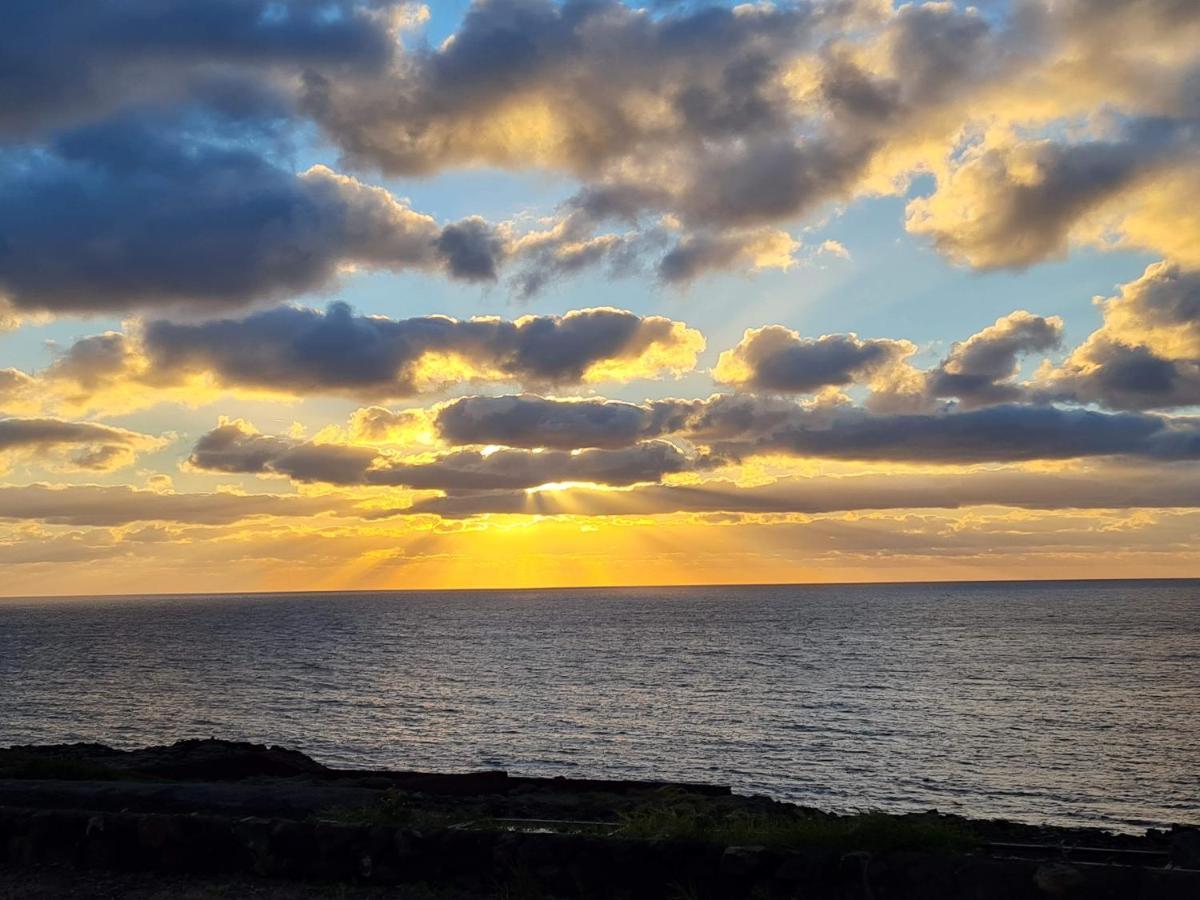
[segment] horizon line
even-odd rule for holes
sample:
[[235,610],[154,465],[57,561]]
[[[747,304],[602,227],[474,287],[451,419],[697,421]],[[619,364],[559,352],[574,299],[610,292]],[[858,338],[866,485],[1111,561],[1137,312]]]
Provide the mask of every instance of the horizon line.
[[0,594],[0,602],[12,600],[62,600],[142,598],[151,599],[246,596],[251,597],[362,594],[505,593],[560,591],[573,592],[619,590],[748,588],[802,588],[870,586],[976,585],[1097,583],[1200,581],[1200,575],[1188,576],[1066,578],[1026,578],[914,580],[779,582],[723,582],[701,583],[580,585],[562,585],[510,587],[355,588],[345,589],[214,591],[89,594]]

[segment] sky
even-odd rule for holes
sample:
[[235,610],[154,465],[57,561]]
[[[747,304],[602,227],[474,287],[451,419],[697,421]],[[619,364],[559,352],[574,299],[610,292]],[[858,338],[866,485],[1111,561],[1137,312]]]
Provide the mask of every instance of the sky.
[[602,0],[482,0],[423,4],[386,0],[14,0],[0,39],[0,591],[1,595],[1198,576],[1200,561],[1200,7],[1186,0],[1028,0],[891,4],[885,0],[727,4]]

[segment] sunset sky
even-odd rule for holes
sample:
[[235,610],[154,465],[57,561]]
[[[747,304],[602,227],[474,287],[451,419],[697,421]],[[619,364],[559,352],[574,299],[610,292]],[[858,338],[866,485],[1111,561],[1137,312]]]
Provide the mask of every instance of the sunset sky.
[[0,50],[0,595],[689,583],[1200,576],[1200,5],[1191,0],[1020,0],[967,4],[837,0],[800,4],[505,0],[419,4],[375,0],[9,0]]

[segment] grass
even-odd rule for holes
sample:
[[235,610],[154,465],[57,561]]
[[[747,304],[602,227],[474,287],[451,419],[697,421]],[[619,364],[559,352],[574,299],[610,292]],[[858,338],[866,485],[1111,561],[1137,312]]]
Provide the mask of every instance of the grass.
[[842,850],[894,851],[907,850],[962,852],[978,845],[978,837],[961,822],[920,815],[900,816],[871,812],[848,816],[817,815],[802,813],[763,813],[740,811],[727,812],[707,810],[696,804],[679,804],[635,811],[625,816],[620,836],[662,840],[697,840],[730,845],[761,846],[779,849],[813,847]]
[[431,828],[448,827],[471,817],[460,812],[451,813],[444,811],[431,810],[427,803],[390,787],[376,803],[371,806],[333,809],[321,814],[320,819],[351,825],[381,825],[412,828]]
[[[655,802],[623,812],[611,835],[616,838],[702,841],[727,845],[760,846],[780,849],[814,847],[836,850],[963,852],[978,846],[979,838],[963,820],[927,815],[893,815],[877,812],[838,816],[799,810],[749,811],[686,795],[658,797]],[[335,811],[322,817],[344,823],[416,828],[444,828],[470,820],[478,830],[511,828],[511,824],[460,809],[453,812],[430,809],[426,800],[391,789],[373,806]]]

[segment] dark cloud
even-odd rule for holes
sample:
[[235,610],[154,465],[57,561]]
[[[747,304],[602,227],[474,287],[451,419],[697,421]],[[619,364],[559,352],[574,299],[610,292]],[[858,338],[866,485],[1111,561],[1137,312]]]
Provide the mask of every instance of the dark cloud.
[[767,228],[753,230],[718,233],[696,233],[685,235],[659,260],[657,271],[661,280],[668,283],[687,283],[711,271],[739,269],[754,270],[765,268],[789,269],[800,244],[785,232]]
[[33,484],[22,486],[0,486],[0,519],[42,521],[53,524],[89,526],[115,526],[147,521],[166,521],[210,525],[228,524],[262,516],[309,517],[322,514],[366,518],[392,515],[395,511],[375,510],[368,512],[356,509],[354,504],[337,498],[221,493],[170,493],[138,489],[126,486],[77,485],[59,486]]
[[101,441],[130,444],[145,440],[146,436],[122,429],[95,423],[66,421],[48,418],[9,418],[0,420],[0,450],[26,446],[50,446],[60,444],[75,444]]
[[[1004,71],[1010,48],[982,15],[945,5],[905,7],[890,17],[873,3],[670,6],[651,14],[613,0],[555,3],[549,0],[486,0],[473,5],[452,37],[435,48],[417,49],[398,58],[386,78],[308,78],[305,107],[352,156],[400,174],[420,174],[458,165],[543,166],[568,170],[588,182],[571,208],[597,220],[616,216],[630,221],[646,211],[671,212],[698,229],[746,228],[790,219],[827,200],[845,195],[889,138],[902,135],[915,119]],[[703,259],[736,259],[718,233],[684,244],[662,266],[664,277],[684,278]],[[855,54],[841,47],[857,40],[882,45],[883,72],[865,72],[851,61]],[[799,59],[807,63],[803,77],[792,72]]]
[[896,365],[916,349],[910,342],[885,339],[863,340],[854,335],[826,335],[819,338],[804,338],[790,329],[776,325],[747,331],[741,342],[732,350],[722,354],[714,374],[718,381],[734,385],[740,389],[787,393],[808,393],[832,386],[843,386],[868,380],[883,370]]
[[758,439],[808,415],[804,408],[788,400],[746,395],[714,395],[706,399],[665,399],[637,404],[607,399],[556,399],[532,395],[512,396],[477,396],[460,398],[438,407],[434,415],[434,426],[447,443],[566,449],[593,447],[617,448],[650,439],[675,436],[700,444],[743,442]]
[[139,366],[135,342],[122,332],[107,332],[78,339],[59,353],[45,373],[47,379],[71,383],[80,394],[86,394],[125,378]]
[[198,94],[210,95],[214,85],[228,85],[229,100],[269,88],[286,89],[285,80],[307,69],[333,73],[378,71],[393,57],[395,45],[388,10],[400,4],[351,0],[172,0],[70,0],[10,0],[5,5],[0,47],[4,76],[0,81],[0,131],[21,136],[46,128],[99,119],[118,109],[151,103],[187,102]]
[[[1022,266],[1064,251],[1081,221],[1165,168],[1186,166],[1196,147],[1195,67],[1176,49],[1151,58],[1162,41],[1186,42],[1196,18],[1167,3],[1106,4],[1106,15],[1088,15],[1080,3],[1019,3],[995,16],[947,2],[890,6],[873,0],[776,4],[653,4],[645,9],[614,0],[478,0],[449,38],[432,45],[416,35],[397,36],[414,12],[394,0],[68,0],[67,5],[15,0],[1,41],[0,133],[27,144],[2,160],[14,176],[0,182],[0,292],[25,309],[91,311],[169,303],[240,304],[319,290],[347,267],[415,268],[482,283],[511,273],[514,292],[530,295],[554,280],[597,265],[617,274],[648,268],[668,283],[685,283],[712,270],[788,266],[788,253],[762,251],[767,229],[779,246],[797,218],[861,194],[902,190],[914,172],[939,171],[937,190],[912,204],[908,225],[951,256],[981,267]],[[516,235],[511,225],[470,218],[443,227],[357,182],[290,173],[263,145],[304,137],[314,122],[351,164],[409,176],[480,165],[563,171],[583,182],[550,235]],[[979,128],[979,109],[1001,109],[997,134],[1013,122],[1061,135],[1057,122],[1096,110],[1100,88],[1075,82],[1108,79],[1125,89],[1113,101],[1125,128],[1108,140],[974,141],[965,153],[956,144]],[[1129,240],[1142,246],[1187,248],[1187,240],[1143,229]],[[177,119],[195,109],[219,119],[207,135]],[[1184,221],[1193,202],[1183,197],[1169,216]],[[630,230],[611,234],[601,226],[615,219]]]
[[473,219],[444,228],[385,192],[319,166],[298,175],[270,159],[253,141],[229,140],[238,130],[226,121],[222,138],[204,115],[194,131],[186,117],[169,120],[135,115],[62,134],[46,147],[9,150],[0,185],[0,292],[13,308],[87,312],[156,306],[229,307],[291,296],[330,286],[345,266],[440,271],[465,280],[493,279],[500,251],[485,222]]
[[[398,60],[387,78],[307,78],[304,107],[346,150],[352,160],[379,165],[389,172],[412,175],[472,164],[564,169],[586,182],[563,212],[570,239],[543,239],[525,249],[516,288],[528,295],[554,279],[599,264],[623,274],[636,256],[655,253],[665,236],[640,218],[670,213],[682,220],[685,231],[656,267],[662,280],[681,284],[716,268],[757,268],[760,259],[750,245],[762,237],[740,233],[789,218],[843,193],[867,163],[879,139],[846,131],[812,134],[811,121],[784,84],[793,61],[850,20],[852,4],[671,8],[652,15],[614,0],[556,3],[545,0],[495,0],[473,4],[454,35],[435,49],[414,49]],[[600,223],[614,218],[635,225],[634,235],[597,234]]]
[[[188,324],[161,321],[147,322],[142,331],[142,349],[148,359],[148,382],[171,383],[190,373],[210,373],[221,385],[298,393],[336,393],[354,396],[397,397],[413,395],[425,388],[469,379],[528,384],[577,384],[592,376],[597,365],[615,380],[689,369],[704,342],[698,333],[668,319],[603,308],[575,311],[562,316],[529,316],[513,321],[485,318],[468,320],[434,317],[399,320],[355,315],[346,304],[334,303],[325,312],[286,306],[240,319]],[[428,354],[438,354],[459,360],[452,370],[422,369]]]
[[686,222],[695,225],[718,223],[731,227],[743,227],[790,220],[810,211],[822,202],[842,196],[865,167],[880,143],[872,138],[824,137],[798,143],[790,139],[772,137],[731,146],[718,154],[711,154],[695,165],[681,194],[675,201]]
[[639,441],[676,435],[698,443],[741,442],[758,439],[808,415],[804,408],[788,400],[746,395],[714,395],[706,399],[667,399],[636,404],[608,399],[556,399],[532,395],[512,396],[477,396],[460,398],[438,407],[433,420],[439,434],[447,443],[565,449],[628,446]]
[[496,231],[495,227],[478,217],[472,217],[445,227],[435,242],[435,246],[445,259],[449,270],[455,277],[471,281],[496,281],[499,267],[507,251],[505,239]]
[[1119,294],[1102,302],[1104,323],[1059,366],[1040,373],[1032,389],[1039,399],[1078,403],[1093,403],[1114,409],[1136,410],[1167,409],[1200,405],[1200,271],[1183,268],[1177,264],[1163,262],[1150,265],[1140,278],[1121,286]]
[[714,448],[721,456],[747,456],[774,453],[834,459],[890,461],[941,465],[1115,456],[1194,460],[1200,450],[1200,419],[1094,411],[1023,404],[964,410],[951,407],[935,413],[905,414],[878,413],[848,404],[808,406],[770,397],[714,395],[706,400],[667,400],[635,405],[605,401],[577,403],[539,398],[467,398],[441,408],[435,421],[443,436],[472,442],[538,446],[589,446],[608,418],[614,422],[608,446],[615,446],[622,435],[633,441],[668,436]]
[[137,324],[129,333],[109,332],[80,339],[60,352],[55,362],[35,378],[12,378],[14,395],[38,383],[83,407],[106,390],[128,388],[155,389],[186,386],[196,376],[226,389],[261,390],[299,395],[334,394],[363,398],[405,397],[463,382],[483,382],[530,385],[575,385],[591,381],[620,381],[681,373],[692,369],[705,341],[698,332],[670,319],[605,308],[578,310],[559,316],[525,316],[512,322],[490,317],[462,320],[438,316],[398,320],[356,314],[344,303],[332,303],[326,311],[285,306],[239,318],[194,323],[157,320]]
[[87,471],[110,471],[131,463],[134,459],[130,446],[122,444],[102,444],[86,446],[70,455],[70,463],[76,468]]
[[1064,365],[1045,376],[1035,389],[1035,395],[1048,400],[1087,404],[1092,403],[1119,410],[1142,410],[1171,409],[1200,405],[1200,359],[1168,359],[1148,346],[1127,344],[1112,340],[1104,332],[1099,332],[1073,353]]
[[[818,14],[809,4],[736,12],[716,6],[652,16],[612,0],[558,3],[547,0],[487,0],[473,4],[451,39],[432,49],[415,49],[398,60],[388,78],[308,78],[306,108],[357,158],[369,160],[399,174],[422,174],[450,165],[481,163],[517,166],[547,162],[585,173],[633,149],[669,144],[691,134],[715,137],[743,136],[780,122],[787,117],[787,98],[773,84],[791,49],[803,46]],[[669,104],[671,125],[641,114],[629,101],[637,93]]]
[[195,469],[232,473],[267,474],[284,475],[300,482],[325,482],[344,485],[365,483],[367,471],[379,456],[375,450],[363,447],[305,442],[257,433],[244,422],[237,420],[223,423],[199,439],[187,461]]
[[626,447],[645,439],[662,435],[666,429],[654,406],[599,399],[571,401],[550,399],[534,395],[492,397],[478,396],[461,398],[439,407],[434,417],[437,431],[444,440],[453,445],[496,445],[531,448],[575,449],[589,447],[615,448]]
[[501,449],[491,453],[462,450],[440,455],[428,463],[393,463],[370,474],[370,483],[397,485],[420,489],[435,489],[453,493],[477,491],[524,489],[550,483],[585,482],[617,486],[657,482],[667,475],[709,467],[713,462],[705,457],[690,457],[673,445],[663,441],[650,441],[619,449],[588,449],[572,452],[556,450],[534,451],[519,449]]
[[533,296],[555,281],[591,268],[604,267],[610,277],[623,277],[643,271],[645,255],[654,253],[668,240],[662,229],[644,229],[622,234],[593,234],[594,225],[574,213],[567,213],[552,229],[524,235],[510,248],[511,261],[515,271],[511,283],[518,296],[526,298]]
[[[937,3],[903,5],[897,12],[886,41],[898,104],[913,109],[919,109],[948,99],[962,89],[964,82],[987,80],[1006,71],[1006,55],[1021,52],[1008,43],[1009,35],[1002,30],[997,32],[977,9],[964,10]],[[876,117],[881,113],[877,100],[870,110]]]
[[[568,171],[586,182],[565,212],[590,233],[611,218],[640,225],[642,216],[669,214],[685,227],[675,245],[656,265],[663,281],[682,283],[712,269],[753,267],[744,232],[787,221],[854,192],[880,151],[920,130],[930,113],[954,103],[967,91],[1001,77],[1017,58],[1005,29],[994,29],[980,13],[943,4],[901,8],[891,16],[871,2],[664,6],[652,13],[613,0],[555,3],[550,0],[486,0],[473,4],[454,34],[435,48],[414,48],[396,59],[386,78],[306,78],[304,107],[355,160],[411,176],[474,163],[519,168],[537,166]],[[576,267],[606,259],[610,244],[593,244],[570,260]],[[880,70],[867,71],[854,61],[870,45]],[[543,284],[535,269],[519,282],[526,292]]]
[[188,461],[192,467],[211,471],[284,475],[296,481],[352,485],[382,485],[446,491],[450,493],[497,490],[520,490],[557,482],[588,482],[618,486],[660,481],[665,475],[711,466],[709,458],[690,457],[665,441],[651,441],[615,449],[589,449],[576,452],[553,450],[500,449],[495,451],[458,450],[416,460],[396,458],[367,447],[316,443],[259,434],[242,422],[226,422],[199,439]]
[[1050,351],[1061,344],[1063,322],[1057,317],[1046,318],[1023,311],[1017,311],[997,320],[995,324],[954,345],[950,353],[929,376],[928,391],[933,397],[956,397],[964,406],[972,407],[1013,401],[1022,398],[1022,388],[1010,382],[1016,376],[1020,357],[1032,353]]
[[89,422],[75,422],[52,418],[0,418],[0,453],[12,450],[31,450],[40,453],[62,448],[77,448],[69,458],[72,467],[90,470],[107,471],[131,462],[136,451],[148,449],[157,445],[158,441],[150,436],[120,428]]
[[[767,435],[742,445],[749,452],[783,452],[800,456],[940,464],[954,464],[1076,458],[1117,455],[1172,459],[1195,459],[1200,420],[1121,413],[1110,414],[1081,409],[1062,409],[1052,406],[1002,405],[961,412],[906,415],[874,414],[856,407],[843,407],[824,412],[803,414]],[[739,446],[732,444],[724,449],[734,452]]]
[[1028,384],[1017,381],[1021,358],[1031,354],[1048,351],[1060,345],[1064,322],[1058,317],[1044,317],[1017,310],[962,341],[955,343],[946,357],[929,370],[919,370],[906,363],[894,366],[881,377],[874,380],[866,405],[875,412],[927,412],[935,409],[947,399],[952,398],[964,409],[1035,399],[1044,400]]
[[725,236],[699,235],[690,235],[681,240],[659,261],[658,272],[663,281],[677,283],[690,281],[709,270],[729,267],[744,252],[740,242]]
[[893,509],[954,509],[975,506],[1001,506],[1040,510],[1156,508],[1200,508],[1200,474],[1191,466],[1182,469],[1177,467],[1100,469],[1088,472],[1054,473],[1013,470],[975,472],[968,475],[908,475],[902,480],[890,475],[795,477],[764,485],[740,486],[730,482],[709,482],[702,485],[652,485],[618,493],[575,488],[566,491],[533,494],[508,492],[432,498],[417,502],[411,511],[458,518],[488,513],[599,516],[648,515],[678,512],[707,513],[814,514]]
[[826,407],[805,407],[789,399],[757,395],[723,395],[715,394],[705,399],[660,401],[654,405],[655,412],[665,420],[665,427],[672,433],[702,444],[741,444],[754,441],[800,422],[810,422],[813,427],[820,427],[829,420]]
[[748,330],[739,345],[723,353],[714,372],[716,379],[741,390],[786,393],[810,393],[829,387],[869,384],[872,390],[867,405],[875,412],[925,412],[936,408],[941,400],[953,397],[963,409],[1024,400],[1030,396],[1027,386],[1015,382],[1021,356],[1056,348],[1061,340],[1063,322],[1057,317],[1046,318],[1017,310],[963,341],[955,343],[947,356],[927,372],[916,369],[907,361],[917,348],[905,339],[861,339],[852,334],[805,338],[790,329],[778,325]]

